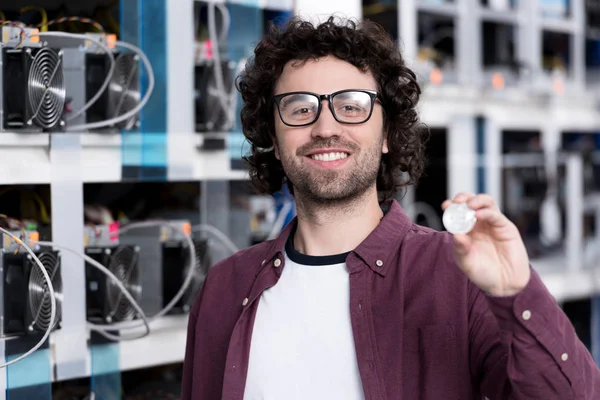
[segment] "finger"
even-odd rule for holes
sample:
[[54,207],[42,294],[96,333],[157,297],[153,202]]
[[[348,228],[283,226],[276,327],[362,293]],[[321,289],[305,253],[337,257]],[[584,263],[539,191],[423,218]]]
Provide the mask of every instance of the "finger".
[[483,222],[487,223],[495,227],[500,227],[506,224],[508,220],[504,214],[497,209],[487,208],[483,208],[477,210],[475,214],[478,223]]
[[456,194],[452,201],[456,203],[462,203],[466,202],[472,198],[475,197],[475,194],[468,192],[464,192]]
[[467,202],[467,204],[471,209],[476,210],[484,208],[492,208],[496,210],[497,206],[492,196],[485,194],[481,194],[470,198]]
[[454,243],[454,248],[455,252],[459,257],[464,256],[468,254],[470,250],[472,245],[472,241],[470,237],[466,234],[460,234],[458,233],[453,235]]
[[470,192],[462,192],[460,193],[459,193],[454,196],[453,202],[465,202],[474,197],[475,197],[475,194]]
[[442,204],[441,206],[442,210],[445,210],[448,206],[452,204],[452,200],[445,200]]

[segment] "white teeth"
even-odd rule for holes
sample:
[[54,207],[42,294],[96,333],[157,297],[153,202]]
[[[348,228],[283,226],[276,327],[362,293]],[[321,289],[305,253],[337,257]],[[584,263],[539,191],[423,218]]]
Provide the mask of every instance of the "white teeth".
[[348,153],[342,152],[332,152],[330,153],[325,153],[315,154],[311,155],[311,158],[318,161],[333,161],[347,158],[348,157]]

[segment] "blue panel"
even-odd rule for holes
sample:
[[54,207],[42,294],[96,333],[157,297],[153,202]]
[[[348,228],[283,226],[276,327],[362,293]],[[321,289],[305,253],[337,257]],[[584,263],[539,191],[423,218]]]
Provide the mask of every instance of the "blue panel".
[[[167,9],[165,0],[141,0],[141,11],[140,46],[147,56],[152,65],[155,79],[155,85],[153,93],[149,101],[142,111],[141,128],[143,133],[142,162],[142,167],[167,167],[167,74],[166,19]],[[147,73],[142,68],[141,80],[143,95],[148,83]]]
[[[120,29],[121,35],[120,40],[139,46],[140,36],[139,0],[120,0]],[[132,176],[129,172],[133,169],[130,167],[140,167],[142,160],[142,135],[137,131],[128,131],[122,133],[122,174],[123,178],[132,179],[138,179],[138,176]]]
[[268,29],[271,22],[276,26],[280,26],[285,25],[294,13],[290,11],[270,10],[264,10],[264,18],[263,16],[264,21],[263,26],[264,24],[264,34],[268,33]]
[[[155,80],[153,92],[147,104],[140,112],[140,133],[123,132],[123,146],[122,150],[123,164],[123,177],[126,169],[129,174],[137,166],[139,173],[135,178],[143,180],[150,175],[152,180],[167,180],[167,83],[168,76],[166,54],[167,56],[166,39],[167,32],[166,19],[167,8],[165,0],[121,0],[121,22],[122,40],[126,41],[138,46],[144,51],[152,66]],[[148,83],[148,75],[142,65],[140,72],[140,79],[141,95],[144,96]],[[144,174],[145,167],[150,169],[153,174]]]
[[136,167],[141,165],[142,161],[142,146],[143,140],[141,132],[122,132],[122,163],[123,167],[127,167],[131,166]]
[[[7,367],[6,371],[7,377],[7,388],[10,390],[18,388],[24,388],[19,393],[19,398],[28,398],[25,389],[30,388],[32,392],[30,398],[51,398],[51,385],[52,379],[50,353],[48,348],[40,349],[18,362]],[[10,361],[22,355],[20,354],[6,355],[6,360]]]
[[167,158],[166,149],[167,151],[166,137],[166,133],[148,132],[144,132],[143,137],[143,151],[142,166],[147,167],[165,167],[167,163]]
[[119,358],[119,343],[108,343],[106,344],[96,344],[90,346],[91,360],[91,389],[95,394],[96,398],[101,399],[117,399],[121,398],[120,391],[122,386],[121,381],[121,376]]
[[259,0],[236,0],[236,4],[245,6],[258,8],[259,6]]
[[[257,7],[234,4],[228,4],[231,20],[231,25],[229,33],[228,50],[227,59],[238,61],[243,58],[247,58],[253,55],[254,48],[262,38],[263,34],[263,10]],[[235,127],[231,134],[228,142],[229,152],[232,162],[232,168],[237,169],[240,165],[240,160],[244,154],[248,153],[249,147],[241,130],[240,112],[242,104],[241,96],[238,94]]]
[[106,344],[95,344],[90,346],[91,360],[91,370],[93,375],[97,374],[102,375],[114,372],[120,372],[119,355],[119,343],[108,343]]
[[289,188],[287,184],[285,184],[282,190],[274,194],[275,205],[275,209],[277,216],[281,212],[283,208],[286,203],[291,203],[292,207],[290,211],[286,215],[283,226],[286,226],[296,215],[295,203],[293,195],[290,193]]
[[476,136],[477,158],[478,162],[477,169],[477,193],[486,193],[486,177],[485,158],[486,154],[485,147],[485,128],[486,126],[484,117],[476,117]]

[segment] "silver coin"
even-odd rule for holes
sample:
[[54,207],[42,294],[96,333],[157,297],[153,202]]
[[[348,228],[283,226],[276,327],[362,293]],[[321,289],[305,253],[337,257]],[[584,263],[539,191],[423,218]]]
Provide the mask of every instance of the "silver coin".
[[475,216],[475,211],[470,208],[466,203],[453,203],[447,207],[443,214],[443,224],[447,231],[453,234],[460,233],[464,234],[470,232],[473,228],[477,220]]

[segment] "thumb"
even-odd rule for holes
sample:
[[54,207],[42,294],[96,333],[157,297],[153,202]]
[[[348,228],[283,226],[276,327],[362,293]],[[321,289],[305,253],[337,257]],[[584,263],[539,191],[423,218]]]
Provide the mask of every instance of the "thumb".
[[469,252],[472,244],[471,239],[467,234],[457,234],[459,233],[453,235],[454,241],[454,249],[457,256],[461,257],[466,256]]

